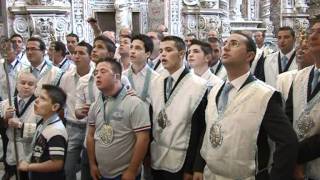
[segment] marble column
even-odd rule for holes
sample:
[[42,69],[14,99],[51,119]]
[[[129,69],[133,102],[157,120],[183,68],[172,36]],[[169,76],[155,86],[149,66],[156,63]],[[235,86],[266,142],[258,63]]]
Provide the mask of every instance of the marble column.
[[182,6],[182,1],[178,0],[165,0],[165,9],[168,9],[168,11],[165,11],[165,19],[167,19],[167,21],[165,21],[165,25],[168,27],[170,35],[182,36],[182,32],[181,27],[182,27],[181,20],[181,13],[183,5]]
[[270,0],[262,0],[261,3],[261,18],[265,27],[266,27],[266,39],[271,38],[272,38],[273,34],[274,27],[270,19],[270,11],[271,5]]

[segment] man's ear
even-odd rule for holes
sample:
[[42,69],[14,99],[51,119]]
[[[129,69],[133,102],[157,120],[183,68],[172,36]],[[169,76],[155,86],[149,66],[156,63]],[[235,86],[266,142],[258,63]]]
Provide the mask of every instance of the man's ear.
[[185,50],[181,50],[177,52],[179,53],[178,54],[181,59],[183,59],[186,54],[185,52],[187,52]]
[[248,62],[253,61],[254,61],[255,55],[256,55],[253,51],[249,51],[247,54],[247,60]]
[[53,103],[52,110],[52,111],[57,112],[60,108],[61,107],[60,104],[56,103],[54,105]]

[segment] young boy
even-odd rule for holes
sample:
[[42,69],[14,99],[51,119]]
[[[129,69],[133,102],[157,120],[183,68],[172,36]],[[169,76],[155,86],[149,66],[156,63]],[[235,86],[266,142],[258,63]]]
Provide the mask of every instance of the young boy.
[[[25,72],[21,71],[18,76],[16,87],[18,92],[17,96],[13,98],[13,102],[12,106],[9,105],[9,101],[8,99],[1,102],[0,107],[1,117],[8,123],[9,127],[6,132],[9,140],[7,148],[7,152],[6,163],[9,165],[6,169],[6,176],[2,179],[8,179],[16,173],[16,159],[15,155],[14,134],[14,128],[17,128],[16,135],[17,146],[18,152],[19,161],[24,160],[28,160],[31,155],[31,151],[32,147],[30,145],[34,132],[35,134],[37,120],[39,120],[34,113],[33,107],[35,98],[34,93],[36,86],[37,81],[33,74],[29,72]],[[28,174],[20,172],[20,179],[28,179]]]
[[139,97],[148,105],[150,104],[149,91],[151,83],[158,75],[158,73],[153,70],[148,66],[147,61],[153,49],[153,43],[151,38],[145,35],[141,34],[140,34],[133,37],[131,42],[130,51],[130,56],[131,66],[127,70],[123,72],[123,75],[128,77],[129,80],[132,87],[136,92]]
[[192,68],[194,73],[207,81],[207,85],[210,90],[215,84],[216,84],[223,81],[220,78],[212,73],[209,67],[209,62],[211,57],[212,51],[210,44],[194,39],[192,41],[191,39],[191,44],[188,51],[188,59],[189,63]]
[[63,169],[66,149],[67,145],[67,133],[65,128],[61,120],[58,115],[59,110],[65,105],[66,99],[66,95],[63,90],[56,86],[50,85],[43,85],[39,97],[35,100],[34,110],[36,114],[42,117],[34,137],[32,141],[32,150],[31,163],[27,163],[26,161],[21,161],[18,168],[19,170],[29,172],[29,177],[33,180],[39,180],[43,179],[48,180],[53,180],[64,179],[64,173]]

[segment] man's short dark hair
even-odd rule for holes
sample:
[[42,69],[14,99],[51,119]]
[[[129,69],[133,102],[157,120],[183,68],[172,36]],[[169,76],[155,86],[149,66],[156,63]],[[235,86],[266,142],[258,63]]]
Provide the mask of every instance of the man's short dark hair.
[[245,43],[247,47],[247,51],[254,51],[252,52],[256,53],[256,45],[253,39],[248,35],[242,32],[241,32],[238,31],[231,34],[238,34],[245,37],[247,40]]
[[22,42],[24,39],[20,34],[13,34],[10,38],[11,41],[14,37],[18,37],[21,38]]
[[79,46],[86,47],[87,51],[87,52],[90,56],[93,48],[89,43],[88,43],[84,41],[82,41],[76,45]]
[[120,38],[127,38],[131,40],[132,38],[132,36],[130,35],[120,35]]
[[67,50],[65,44],[63,42],[59,41],[55,41],[51,44],[53,45],[56,52],[61,52],[61,55],[64,56],[67,54]]
[[152,52],[154,47],[153,48],[153,43],[152,39],[148,36],[143,34],[139,34],[134,36],[133,37],[131,41],[132,43],[135,40],[139,40],[143,42],[146,54],[148,52],[152,53],[150,52]]
[[208,39],[208,43],[218,43],[219,47],[222,47],[222,43],[221,39],[220,39],[216,37],[209,37]]
[[53,104],[58,103],[60,106],[58,110],[56,111],[59,111],[65,106],[66,102],[67,95],[66,94],[60,87],[48,84],[43,84],[42,87],[42,89],[46,90],[47,93]]
[[280,27],[277,34],[281,31],[289,31],[293,38],[295,38],[295,33],[293,29],[291,27],[287,26],[282,26],[284,27]]
[[191,40],[191,44],[190,47],[193,45],[199,45],[201,49],[204,53],[206,55],[211,55],[212,53],[212,49],[209,43],[204,42],[196,39],[192,39],[194,40]]
[[185,36],[187,37],[193,37],[193,39],[196,39],[196,34],[192,33],[190,33]]
[[94,39],[94,43],[99,40],[103,41],[109,53],[111,53],[112,58],[113,57],[115,53],[116,49],[116,47],[112,40],[111,40],[105,36],[101,35],[99,36],[98,36]]
[[79,42],[79,38],[78,35],[77,35],[73,33],[69,33],[71,34],[67,34],[66,37],[75,37],[77,42]]
[[45,51],[46,50],[46,46],[44,42],[44,40],[43,42],[40,38],[36,37],[32,37],[28,39],[27,42],[34,41],[39,42],[39,47],[41,51]]
[[175,47],[179,50],[177,51],[185,50],[186,45],[185,44],[184,40],[179,37],[175,36],[165,36],[161,41],[161,42],[170,41],[174,41],[175,43]]
[[100,58],[96,64],[96,68],[100,62],[101,63],[105,62],[110,64],[114,73],[119,74],[121,78],[122,72],[122,67],[120,63],[121,62],[119,62],[115,59],[111,57],[107,57],[102,59],[101,60]]

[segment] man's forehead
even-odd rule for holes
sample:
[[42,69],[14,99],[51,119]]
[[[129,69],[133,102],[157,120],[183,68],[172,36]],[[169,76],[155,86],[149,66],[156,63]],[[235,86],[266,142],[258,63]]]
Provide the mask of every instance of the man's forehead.
[[282,36],[286,35],[290,35],[291,37],[291,32],[288,30],[282,30],[278,32],[278,36],[284,35]]
[[98,64],[96,68],[97,69],[111,69],[112,67],[110,63],[108,62],[102,62],[98,63]]
[[160,42],[160,46],[165,47],[170,47],[175,48],[175,42],[170,40],[171,41],[164,41]]
[[103,45],[105,48],[105,45],[103,41],[101,40],[96,40],[94,43],[94,45]]
[[37,41],[28,41],[27,44],[28,47],[29,45],[32,46],[38,46],[41,44]]
[[71,36],[67,36],[67,40],[71,41],[72,40],[76,40],[76,37]]
[[87,47],[83,46],[76,46],[75,49],[77,51],[86,51],[87,49]]
[[201,49],[200,45],[196,44],[192,44],[189,49],[191,50],[192,49],[200,49],[201,51]]

